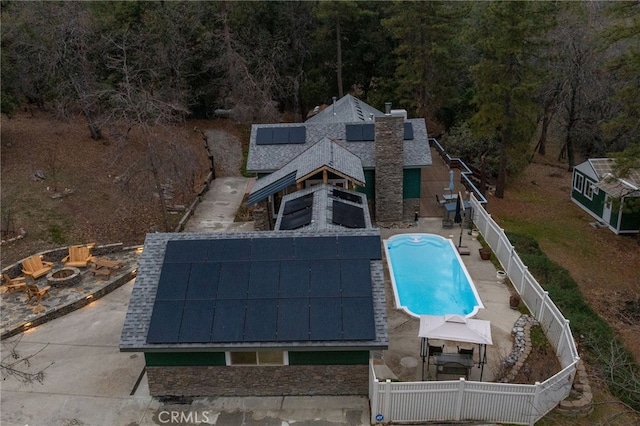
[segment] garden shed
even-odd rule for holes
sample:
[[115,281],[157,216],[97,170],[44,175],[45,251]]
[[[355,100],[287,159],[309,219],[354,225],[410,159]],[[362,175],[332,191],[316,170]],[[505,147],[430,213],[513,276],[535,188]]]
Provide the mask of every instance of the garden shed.
[[640,170],[631,170],[627,176],[623,178],[615,176],[615,160],[610,158],[597,158],[587,160],[573,168],[571,200],[586,212],[596,219],[597,223],[607,227],[617,234],[636,233],[640,231]]

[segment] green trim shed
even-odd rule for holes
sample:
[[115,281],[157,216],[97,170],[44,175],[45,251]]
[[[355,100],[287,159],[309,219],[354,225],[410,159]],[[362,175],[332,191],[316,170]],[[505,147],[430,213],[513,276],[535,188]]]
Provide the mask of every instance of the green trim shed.
[[604,225],[617,234],[638,233],[640,228],[640,171],[633,170],[624,178],[617,177],[614,172],[615,160],[608,158],[589,159],[573,168],[571,200],[586,212],[596,219],[600,224]]

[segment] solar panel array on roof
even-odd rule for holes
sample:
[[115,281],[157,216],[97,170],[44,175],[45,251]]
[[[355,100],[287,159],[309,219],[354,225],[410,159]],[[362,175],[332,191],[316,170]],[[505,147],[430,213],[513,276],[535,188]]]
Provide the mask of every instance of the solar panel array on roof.
[[365,226],[364,213],[361,207],[350,205],[339,201],[333,200],[333,206],[332,223],[344,226],[348,228],[364,228]]
[[297,126],[295,127],[261,127],[257,129],[256,136],[256,145],[262,145],[289,144],[303,144],[306,140],[306,127],[302,126]]
[[298,210],[286,215],[283,215],[280,224],[280,230],[294,230],[310,224],[312,220],[312,208],[305,208],[307,209]]
[[[300,237],[197,240],[172,241],[168,243],[147,337],[147,343],[216,343],[371,340],[375,339],[375,328],[371,282],[370,260],[381,258],[380,241],[378,236],[339,236],[333,237]],[[202,256],[186,260],[180,253],[203,252]],[[236,248],[223,259],[216,255],[232,248]],[[246,259],[246,251],[255,255],[262,254],[258,259]]]
[[360,195],[347,192],[336,189],[333,189],[332,194],[334,197],[346,200],[360,204],[362,204],[362,198]]
[[366,124],[345,124],[346,140],[351,142],[374,141],[375,139],[375,131],[374,124]]

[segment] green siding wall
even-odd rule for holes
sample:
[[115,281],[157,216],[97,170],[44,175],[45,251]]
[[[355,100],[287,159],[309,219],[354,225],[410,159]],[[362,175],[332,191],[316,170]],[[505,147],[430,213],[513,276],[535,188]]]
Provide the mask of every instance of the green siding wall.
[[416,199],[420,198],[421,169],[404,169],[403,178],[403,199]]
[[635,231],[639,230],[640,226],[640,212],[624,212],[622,218],[620,228],[621,231]]
[[357,191],[366,194],[368,200],[373,201],[375,197],[375,170],[364,170],[365,183],[365,187],[357,187]]
[[324,352],[289,352],[289,365],[367,365],[369,361],[369,351],[328,351]]
[[[605,197],[606,195],[604,191],[598,191],[598,194],[593,193],[593,199],[589,200],[583,193],[576,190],[573,186],[573,180],[572,182],[572,198],[599,217],[602,218]],[[582,175],[584,180],[583,186],[586,184],[593,184],[594,182],[578,171],[575,173]]]
[[224,352],[187,352],[165,353],[146,352],[145,355],[145,361],[147,366],[225,366],[226,364]]

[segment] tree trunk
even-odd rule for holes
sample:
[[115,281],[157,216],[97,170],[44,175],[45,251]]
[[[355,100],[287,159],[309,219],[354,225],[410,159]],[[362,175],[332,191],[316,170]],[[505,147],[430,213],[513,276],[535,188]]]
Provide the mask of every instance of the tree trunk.
[[341,33],[340,20],[339,16],[336,16],[336,37],[337,59],[337,66],[336,64],[337,72],[337,77],[338,91],[339,99],[343,97],[344,93],[343,92],[342,69],[342,63],[341,40]]
[[573,134],[573,130],[575,126],[577,121],[576,104],[576,97],[577,91],[573,86],[572,89],[571,96],[569,108],[566,137],[565,142],[565,146],[569,172],[572,171],[574,166],[575,166],[574,159]]
[[542,124],[541,134],[538,143],[537,151],[540,155],[545,156],[546,154],[546,143],[549,126],[551,119],[553,115],[548,108],[544,113]]

